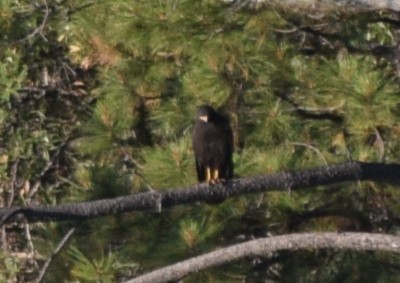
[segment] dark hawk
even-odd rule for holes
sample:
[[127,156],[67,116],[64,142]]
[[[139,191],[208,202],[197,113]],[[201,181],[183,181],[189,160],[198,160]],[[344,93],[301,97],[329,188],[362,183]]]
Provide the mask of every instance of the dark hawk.
[[233,137],[231,128],[229,124],[229,120],[222,115],[218,113],[211,107],[207,105],[203,105],[198,107],[196,116],[196,120],[193,132],[192,139],[197,174],[199,182],[214,183],[222,179],[229,179],[233,177],[233,163],[232,159],[233,147]]

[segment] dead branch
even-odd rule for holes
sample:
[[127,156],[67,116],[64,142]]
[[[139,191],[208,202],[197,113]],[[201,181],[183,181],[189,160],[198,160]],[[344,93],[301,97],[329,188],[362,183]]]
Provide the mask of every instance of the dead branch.
[[396,253],[400,253],[400,237],[382,234],[364,233],[306,233],[302,234],[292,234],[258,239],[227,247],[180,262],[145,274],[124,283],[145,283],[150,282],[155,283],[160,282],[177,281],[189,274],[237,260],[262,256],[267,256],[274,252],[285,250],[290,251],[304,250],[331,249],[339,250],[348,249],[358,251],[388,251]]
[[86,219],[135,211],[149,210],[160,211],[164,208],[201,201],[210,202],[236,196],[263,192],[295,190],[349,181],[353,182],[366,181],[373,181],[400,185],[400,164],[365,163],[352,161],[346,163],[303,170],[261,175],[231,180],[214,185],[198,184],[189,187],[177,188],[159,192],[145,192],[116,198],[77,203],[65,204],[54,206],[36,206],[4,208],[0,209],[0,224],[15,221],[19,218],[25,219],[29,222],[41,221],[82,219]]
[[75,232],[75,228],[71,228],[66,234],[61,241],[57,246],[55,250],[53,251],[51,255],[44,264],[42,268],[36,281],[38,283],[42,282],[45,274],[50,264],[53,259],[60,251],[62,249],[73,234]]

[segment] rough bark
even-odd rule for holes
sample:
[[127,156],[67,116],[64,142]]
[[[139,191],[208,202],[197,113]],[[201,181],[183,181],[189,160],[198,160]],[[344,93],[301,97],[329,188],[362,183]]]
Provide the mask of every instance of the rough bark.
[[295,190],[344,182],[370,181],[394,184],[400,184],[400,164],[367,163],[357,162],[347,162],[347,163],[311,169],[269,174],[230,180],[225,182],[213,185],[199,184],[184,188],[177,188],[159,192],[147,192],[109,199],[78,203],[64,204],[53,206],[19,207],[6,208],[0,209],[1,224],[5,222],[15,221],[17,216],[24,217],[28,222],[58,220],[86,219],[135,211],[150,210],[160,211],[164,208],[184,204],[202,201],[211,203],[216,200],[221,200],[234,196],[264,192],[277,191]]

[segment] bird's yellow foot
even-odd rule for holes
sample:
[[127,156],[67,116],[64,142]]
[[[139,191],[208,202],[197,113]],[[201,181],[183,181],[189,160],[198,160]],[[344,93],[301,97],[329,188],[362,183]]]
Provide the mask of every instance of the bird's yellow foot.
[[206,183],[209,184],[216,184],[224,181],[224,179],[220,179],[219,176],[219,170],[217,169],[211,169],[210,167],[206,167]]

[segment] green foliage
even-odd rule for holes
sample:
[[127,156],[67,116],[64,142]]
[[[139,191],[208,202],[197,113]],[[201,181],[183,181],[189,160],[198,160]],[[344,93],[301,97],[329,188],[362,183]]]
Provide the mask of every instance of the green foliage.
[[[10,199],[11,188],[29,203],[52,204],[120,196],[151,189],[158,190],[188,186],[197,183],[191,146],[191,132],[196,106],[206,103],[218,108],[230,118],[235,138],[235,176],[240,177],[326,165],[350,160],[397,162],[400,150],[399,133],[398,79],[391,61],[370,48],[379,44],[388,47],[396,45],[395,26],[380,21],[380,13],[361,13],[319,6],[322,17],[314,17],[306,6],[287,8],[283,5],[236,9],[225,1],[74,1],[48,1],[33,6],[29,1],[2,1],[0,5],[0,61],[0,127],[1,131],[0,172],[4,203]],[[64,257],[69,263],[55,262],[54,271],[49,271],[48,278],[68,277],[68,280],[110,282],[132,277],[139,267],[143,271],[165,265],[245,239],[301,231],[324,231],[361,230],[360,219],[369,219],[369,230],[398,233],[398,221],[389,217],[399,213],[396,188],[366,183],[361,185],[341,185],[296,192],[279,192],[232,198],[218,205],[194,204],[160,211],[102,218],[76,224],[77,232],[75,244]],[[372,282],[392,282],[398,279],[397,271],[385,273],[384,262],[398,266],[399,258],[381,254],[365,254],[359,259],[352,253],[339,253],[329,252],[279,253],[260,268],[255,262],[245,261],[206,271],[188,278],[188,282],[222,282],[255,278],[256,282],[349,282],[368,281],[369,275],[376,271]],[[33,245],[48,255],[55,242],[46,246],[46,240],[61,238],[64,223],[33,226]],[[14,277],[20,265],[30,265],[10,260],[10,254],[5,253],[0,262],[4,262],[6,279]],[[21,184],[38,184],[31,197]],[[314,211],[322,211],[321,215],[313,216]],[[47,71],[49,83],[43,77]],[[372,269],[377,262],[384,263]]]
[[[22,86],[23,81],[26,80],[26,66],[19,67],[20,58],[19,54],[12,50],[8,49],[1,53],[1,61],[3,62],[0,66],[0,87],[2,90],[0,99],[1,103],[9,102],[10,96],[16,93]],[[4,118],[1,118],[0,122],[2,122]]]
[[180,239],[184,244],[187,249],[192,250],[199,247],[205,241],[212,236],[216,236],[214,235],[221,230],[220,225],[210,225],[210,221],[205,218],[203,218],[201,222],[195,222],[194,219],[185,219],[180,222]]
[[[324,251],[315,253],[314,252],[287,254],[283,255],[289,266],[294,267],[296,277],[293,273],[293,268],[290,273],[286,270],[282,271],[284,275],[282,282],[292,282],[293,280],[297,282],[316,282],[320,281],[327,282],[386,282],[397,281],[399,278],[399,272],[393,267],[388,269],[384,267],[392,264],[397,265],[398,259],[390,255],[384,253],[372,254],[357,253]],[[372,273],[366,272],[368,270]]]
[[175,143],[169,143],[167,147],[149,148],[142,152],[145,157],[147,162],[143,166],[144,175],[145,179],[150,181],[152,186],[159,189],[175,187],[188,185],[195,183],[196,177],[193,173],[194,162],[190,145],[191,139],[186,137]]
[[71,270],[71,276],[73,280],[78,280],[81,282],[113,282],[116,280],[115,275],[118,271],[128,267],[133,268],[136,266],[132,264],[123,264],[119,263],[115,255],[110,253],[107,255],[102,255],[96,258],[92,257],[88,258],[75,247],[71,247],[69,250],[69,254],[74,263],[75,263]]
[[21,267],[21,264],[18,259],[6,253],[1,252],[3,253],[0,253],[0,280],[4,282],[7,282],[16,280],[16,278]]

